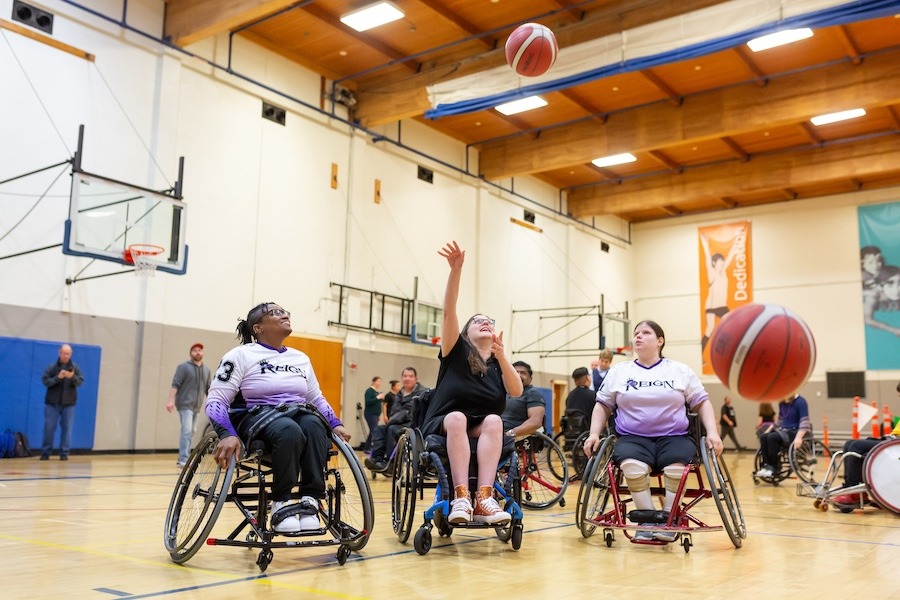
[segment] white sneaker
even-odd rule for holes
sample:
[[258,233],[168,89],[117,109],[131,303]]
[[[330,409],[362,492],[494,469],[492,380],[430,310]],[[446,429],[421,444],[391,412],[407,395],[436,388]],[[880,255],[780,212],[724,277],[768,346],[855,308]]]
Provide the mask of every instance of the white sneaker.
[[653,531],[652,534],[653,539],[661,541],[670,543],[675,541],[678,537],[678,533],[673,531],[662,530],[660,531]]
[[761,467],[756,473],[757,477],[765,479],[769,479],[773,477],[773,472],[770,468],[766,467]]
[[[281,533],[296,533],[302,531],[300,520],[297,515],[290,515],[273,526],[274,531]],[[289,503],[275,501],[272,506],[272,510],[271,514],[273,515]]]
[[[650,541],[654,539],[654,533],[649,530],[645,530],[637,529],[633,537],[633,540],[638,541]],[[639,524],[640,527],[646,524]]]
[[314,530],[319,528],[320,524],[318,515],[319,503],[315,498],[308,496],[303,496],[300,501],[300,505],[306,505],[316,510],[316,514],[298,515],[298,518],[301,530],[306,531]]
[[472,521],[473,511],[473,507],[468,497],[460,497],[451,501],[451,510],[448,516],[448,521],[455,524],[466,523]]

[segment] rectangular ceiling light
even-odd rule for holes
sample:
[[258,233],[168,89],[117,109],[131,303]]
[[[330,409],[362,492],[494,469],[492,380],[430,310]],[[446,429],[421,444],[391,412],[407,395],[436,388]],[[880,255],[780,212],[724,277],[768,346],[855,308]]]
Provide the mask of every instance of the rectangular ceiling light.
[[507,116],[531,110],[545,106],[549,103],[539,96],[531,96],[525,98],[513,101],[496,106],[495,110]]
[[636,161],[636,157],[630,153],[619,154],[598,158],[591,161],[594,165],[601,168],[634,162]]
[[404,17],[404,13],[391,3],[382,1],[375,3],[343,15],[339,19],[346,25],[360,32],[368,30],[399,19]]
[[855,118],[861,117],[867,114],[864,108],[857,108],[828,114],[820,115],[811,118],[810,120],[814,125],[818,126]]
[[752,51],[757,52],[787,44],[814,36],[811,28],[802,28],[800,29],[785,30],[753,39],[746,43]]

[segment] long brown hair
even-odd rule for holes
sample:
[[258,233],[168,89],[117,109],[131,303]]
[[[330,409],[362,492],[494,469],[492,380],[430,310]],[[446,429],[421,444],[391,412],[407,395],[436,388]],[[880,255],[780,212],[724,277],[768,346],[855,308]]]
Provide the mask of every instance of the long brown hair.
[[466,344],[467,348],[467,360],[470,370],[473,375],[479,375],[484,376],[487,372],[487,367],[486,363],[477,350],[468,338],[468,330],[474,318],[483,313],[475,313],[466,323],[460,333],[460,336]]

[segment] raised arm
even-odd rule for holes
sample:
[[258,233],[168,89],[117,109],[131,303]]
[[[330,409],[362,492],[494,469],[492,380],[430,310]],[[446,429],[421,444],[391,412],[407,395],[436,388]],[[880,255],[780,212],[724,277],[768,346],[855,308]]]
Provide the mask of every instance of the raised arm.
[[462,269],[465,257],[465,251],[461,250],[457,242],[453,241],[439,250],[438,254],[447,259],[450,269],[446,286],[443,307],[443,316],[441,336],[441,348],[443,356],[447,356],[457,342],[460,332],[457,311],[457,306],[459,287]]

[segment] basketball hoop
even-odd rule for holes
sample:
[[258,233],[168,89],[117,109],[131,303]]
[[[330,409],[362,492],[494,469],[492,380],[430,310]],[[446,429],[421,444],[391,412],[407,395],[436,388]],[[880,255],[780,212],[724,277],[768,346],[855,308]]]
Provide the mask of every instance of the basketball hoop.
[[431,339],[431,343],[433,346],[437,346],[440,342],[441,337],[439,336],[437,337],[432,337]]
[[135,275],[145,277],[151,277],[155,275],[156,265],[151,259],[165,251],[164,247],[152,244],[131,244],[124,249],[123,254],[123,261],[127,264],[135,265],[134,271]]
[[615,350],[615,354],[618,355],[631,355],[633,350],[631,346],[623,346],[621,347],[617,347]]

